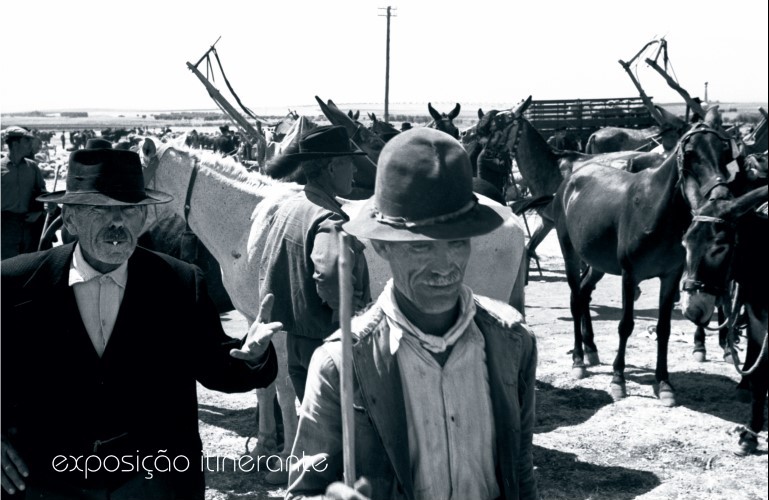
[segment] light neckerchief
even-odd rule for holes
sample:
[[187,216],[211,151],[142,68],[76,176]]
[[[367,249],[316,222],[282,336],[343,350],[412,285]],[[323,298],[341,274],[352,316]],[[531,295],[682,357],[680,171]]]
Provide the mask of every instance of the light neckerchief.
[[398,307],[394,293],[393,279],[389,279],[377,302],[387,319],[390,332],[390,348],[391,354],[395,354],[399,347],[402,335],[408,335],[417,340],[424,349],[434,353],[441,353],[456,343],[466,330],[469,323],[473,320],[476,308],[472,290],[464,284],[461,287],[459,297],[460,312],[456,323],[442,336],[430,335],[423,332],[410,321],[405,316]]

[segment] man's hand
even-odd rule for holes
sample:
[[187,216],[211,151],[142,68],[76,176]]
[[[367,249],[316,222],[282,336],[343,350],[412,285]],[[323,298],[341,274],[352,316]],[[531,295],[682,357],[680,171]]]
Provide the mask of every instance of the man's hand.
[[274,334],[282,330],[283,326],[282,322],[269,322],[274,301],[274,295],[268,293],[261,303],[259,315],[250,328],[242,348],[238,349],[232,349],[229,354],[238,359],[253,363],[257,363],[268,347],[271,339]]
[[371,486],[367,479],[362,477],[355,482],[354,489],[349,487],[342,482],[334,482],[328,486],[325,494],[325,498],[331,500],[368,500],[371,495]]
[[26,465],[14,448],[3,436],[0,454],[0,461],[2,468],[2,473],[1,480],[3,490],[10,494],[14,494],[18,490],[24,490],[26,486],[23,478],[28,476],[29,473]]

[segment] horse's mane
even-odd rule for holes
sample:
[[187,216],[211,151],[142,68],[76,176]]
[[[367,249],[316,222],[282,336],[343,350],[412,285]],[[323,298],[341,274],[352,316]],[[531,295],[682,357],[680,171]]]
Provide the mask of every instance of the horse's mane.
[[265,191],[283,187],[287,190],[296,190],[299,186],[295,183],[274,179],[258,172],[250,171],[231,157],[224,156],[220,153],[201,149],[193,149],[185,145],[178,144],[162,144],[158,149],[158,156],[160,157],[170,150],[180,154],[189,156],[197,160],[199,165],[206,168],[201,169],[200,173],[204,175],[218,176],[238,187],[263,196]]

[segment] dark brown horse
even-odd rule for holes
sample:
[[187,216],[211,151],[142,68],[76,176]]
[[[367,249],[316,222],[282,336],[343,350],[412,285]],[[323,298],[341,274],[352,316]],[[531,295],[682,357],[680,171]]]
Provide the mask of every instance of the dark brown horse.
[[401,132],[391,124],[387,122],[380,120],[376,117],[375,113],[367,113],[372,123],[370,129],[372,131],[380,137],[385,143],[395,136]]
[[[374,168],[373,172],[375,173],[375,166],[378,160],[379,154],[384,146],[385,142],[376,134],[348,116],[348,115],[338,108],[332,100],[325,102],[317,96],[314,96],[324,114],[333,125],[340,125],[345,127],[351,140],[362,150],[366,152],[369,160],[373,162]],[[373,189],[374,178],[372,178],[369,182]]]
[[[746,455],[757,449],[757,434],[763,429],[765,404],[769,385],[769,360],[767,356],[767,308],[769,304],[769,262],[766,257],[767,249],[767,219],[753,210],[756,206],[767,201],[768,188],[764,184],[735,199],[715,200],[705,203],[695,214],[692,222],[683,239],[686,255],[681,308],[684,316],[699,326],[706,326],[710,321],[715,304],[719,302],[728,306],[732,315],[727,322],[730,328],[729,346],[732,351],[741,304],[744,305],[747,319],[747,351],[744,368],[740,370],[735,351],[735,367],[750,387],[752,408],[747,427],[741,430],[737,454]],[[737,285],[734,289],[728,285],[732,278]]]
[[455,107],[448,114],[439,112],[432,107],[431,103],[428,103],[428,110],[433,120],[427,126],[444,132],[450,135],[456,139],[459,139],[459,131],[453,121],[459,114],[461,107],[459,103],[456,103]]
[[[682,238],[692,219],[691,211],[698,209],[706,200],[729,198],[726,165],[733,160],[730,140],[722,133],[718,111],[716,107],[709,111],[706,119],[682,137],[674,153],[658,167],[632,173],[595,164],[587,164],[576,170],[560,187],[553,202],[553,215],[566,268],[567,280],[571,290],[570,304],[574,327],[573,375],[580,379],[587,374],[584,358],[586,352],[590,366],[600,362],[594,341],[589,307],[591,295],[596,283],[606,273],[622,276],[622,317],[619,324],[619,348],[613,364],[612,397],[617,400],[625,397],[625,353],[628,339],[634,327],[633,302],[635,289],[640,282],[652,278],[660,278],[659,313],[657,327],[657,355],[655,392],[666,407],[675,405],[674,389],[669,380],[667,353],[673,304],[685,261]],[[585,276],[581,275],[582,262],[590,266]]]
[[[595,155],[582,154],[574,151],[562,151],[552,148],[538,131],[523,115],[531,102],[531,95],[513,111],[490,111],[485,114],[477,126],[478,139],[484,146],[478,157],[478,176],[498,186],[509,178],[513,158],[516,163],[523,181],[531,197],[513,208],[518,214],[530,208],[536,209],[542,220],[542,224],[531,237],[527,247],[527,254],[533,259],[537,247],[554,226],[550,207],[552,198],[564,178],[587,161],[600,162],[605,165],[632,171],[636,171],[658,165],[663,161],[662,156],[651,153],[626,152]],[[512,187],[519,190],[521,185]]]

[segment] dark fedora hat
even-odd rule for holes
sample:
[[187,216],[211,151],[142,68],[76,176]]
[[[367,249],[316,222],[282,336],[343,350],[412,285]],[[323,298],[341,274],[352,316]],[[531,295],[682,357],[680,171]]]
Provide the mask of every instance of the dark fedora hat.
[[101,138],[89,138],[86,143],[85,149],[112,149],[113,147],[112,143],[108,140]]
[[391,241],[446,240],[469,238],[489,233],[503,224],[503,218],[491,208],[480,204],[473,192],[472,171],[469,157],[459,142],[445,133],[431,128],[419,127],[400,133],[387,143],[381,151],[377,168],[375,195],[366,202],[356,217],[343,225],[344,230],[353,235],[364,238]]
[[37,201],[70,204],[109,206],[146,205],[150,204],[167,203],[173,199],[172,195],[149,189],[145,189],[144,178],[139,155],[135,152],[110,149],[85,149],[72,152],[70,156],[66,185],[66,190],[54,192],[37,197]]
[[341,126],[322,126],[314,129],[308,132],[300,139],[298,152],[283,155],[292,160],[302,161],[312,159],[356,155],[365,155],[366,153],[358,149],[353,149],[345,127]]
[[341,126],[322,126],[313,129],[305,133],[299,140],[290,144],[282,154],[276,156],[268,162],[264,169],[264,173],[272,178],[293,180],[298,168],[302,166],[307,174],[308,165],[303,165],[302,162],[313,159],[358,155],[366,155],[364,151],[353,149],[345,128]]

